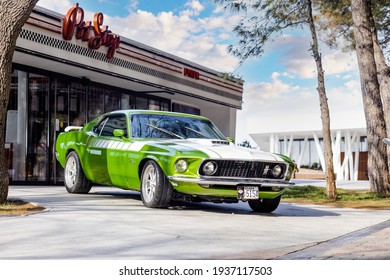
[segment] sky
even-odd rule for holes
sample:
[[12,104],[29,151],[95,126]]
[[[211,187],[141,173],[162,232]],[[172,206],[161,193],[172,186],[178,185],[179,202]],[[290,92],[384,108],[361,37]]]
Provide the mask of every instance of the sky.
[[[307,30],[290,30],[266,44],[264,54],[259,58],[251,58],[240,66],[238,59],[228,52],[227,47],[231,44],[236,45],[237,39],[232,30],[239,20],[240,15],[229,12],[215,5],[213,0],[101,0],[93,1],[79,0],[79,5],[86,13],[86,18],[91,18],[95,12],[102,12],[104,16],[104,24],[117,34],[189,60],[218,71],[232,73],[245,80],[242,109],[237,112],[237,121],[236,144],[248,139],[255,146],[249,133],[264,133],[321,130],[321,121],[315,63],[309,51],[310,45],[310,37]],[[365,124],[356,53],[344,53],[338,50],[330,49],[321,42],[320,46],[325,74],[325,83],[330,111],[332,129],[351,128],[364,128]],[[74,2],[68,1],[40,0],[37,5],[65,14]]]

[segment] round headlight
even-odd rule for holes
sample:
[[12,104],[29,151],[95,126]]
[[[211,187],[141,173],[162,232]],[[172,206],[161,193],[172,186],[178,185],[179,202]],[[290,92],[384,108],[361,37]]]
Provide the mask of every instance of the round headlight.
[[217,170],[217,163],[213,161],[210,161],[203,165],[202,172],[203,170],[204,175],[210,176],[211,175],[215,174],[215,173]]
[[280,177],[283,171],[283,169],[280,165],[276,165],[272,170],[273,177],[277,178]]
[[185,172],[187,170],[188,166],[188,165],[187,161],[183,159],[179,159],[175,164],[175,169],[179,172]]

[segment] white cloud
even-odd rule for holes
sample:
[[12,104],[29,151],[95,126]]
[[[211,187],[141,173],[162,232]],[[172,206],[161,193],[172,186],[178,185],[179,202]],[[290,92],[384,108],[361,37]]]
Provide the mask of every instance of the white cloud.
[[197,0],[193,0],[188,2],[184,5],[187,7],[189,7],[192,15],[198,15],[204,10],[204,6]]
[[40,0],[37,4],[39,6],[41,6],[47,8],[47,9],[62,13],[66,13],[72,5],[73,2],[67,0],[63,1],[44,0]]
[[[317,76],[316,64],[310,50],[310,44],[311,44],[309,36],[296,36],[285,34],[266,44],[264,53],[269,54],[273,52],[280,52],[281,54],[280,63],[285,66],[287,72],[294,76],[304,79],[309,79],[316,78]],[[355,54],[345,53],[331,49],[321,44],[320,49],[325,76],[330,75],[335,75],[344,74],[350,71],[356,71],[357,67],[357,60]]]
[[136,0],[130,0],[129,2],[128,0],[127,9],[130,11],[136,10],[139,4],[140,3]]
[[[295,84],[296,82],[287,83],[283,81],[284,73],[273,72],[271,76],[271,82],[255,83],[249,83],[245,85],[244,92],[244,101],[242,111],[238,111],[237,124],[237,142],[247,139],[250,133],[258,133],[281,132],[315,130],[321,130],[321,117],[320,112],[318,91],[314,88],[306,88]],[[337,87],[329,87],[327,91],[328,101],[331,118],[331,128],[358,128],[365,126],[364,116],[361,93],[359,80],[349,80]]]
[[[222,27],[227,28],[222,24],[223,20],[219,20],[215,21],[211,18],[199,18],[193,17],[191,13],[181,13],[177,15],[172,12],[162,12],[155,14],[146,11],[138,10],[125,17],[113,17],[105,16],[105,24],[109,25],[110,29],[114,32],[120,35],[151,46],[211,68],[218,71],[228,72],[233,71],[238,63],[238,59],[229,54],[227,50],[227,45],[217,40],[226,40],[227,32],[222,39],[218,36],[220,33],[219,29]],[[198,1],[188,2],[198,11],[202,8],[196,5]],[[213,26],[210,26],[210,22],[214,22]]]

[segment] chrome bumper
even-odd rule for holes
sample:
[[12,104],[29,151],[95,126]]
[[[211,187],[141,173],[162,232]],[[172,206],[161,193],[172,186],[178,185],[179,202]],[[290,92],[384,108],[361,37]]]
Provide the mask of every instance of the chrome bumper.
[[169,180],[174,182],[195,183],[201,185],[202,187],[206,187],[209,185],[225,185],[229,186],[236,185],[260,185],[264,187],[272,187],[287,188],[294,185],[293,182],[278,180],[255,179],[253,178],[231,178],[209,177],[191,178],[175,176],[168,176]]

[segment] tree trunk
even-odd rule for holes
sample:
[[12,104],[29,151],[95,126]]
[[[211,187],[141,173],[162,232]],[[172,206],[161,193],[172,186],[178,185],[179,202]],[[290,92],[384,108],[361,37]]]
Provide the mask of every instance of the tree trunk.
[[[373,40],[375,62],[377,67],[378,74],[378,80],[380,88],[380,93],[382,100],[386,130],[386,134],[387,138],[390,138],[390,71],[389,67],[386,62],[386,58],[384,56],[378,40],[377,31],[373,20],[372,13],[371,16],[371,23],[373,28],[372,32],[372,36]],[[390,172],[390,146],[387,146],[388,168]]]
[[374,46],[372,38],[372,30],[370,22],[370,1],[366,0],[351,0],[354,34],[356,46],[356,51],[358,60],[365,115],[367,127],[368,155],[368,175],[370,182],[371,191],[378,193],[390,193],[390,186],[389,169],[387,163],[387,155],[386,148],[382,141],[386,136],[386,129],[379,84],[378,79],[378,73],[375,60],[374,51]]
[[328,99],[326,94],[324,76],[324,71],[322,65],[322,59],[318,47],[318,41],[313,17],[312,10],[312,1],[308,0],[308,22],[310,29],[313,42],[312,41],[311,50],[316,63],[317,69],[317,73],[318,85],[317,89],[319,94],[320,105],[322,124],[322,129],[324,145],[325,172],[327,187],[327,193],[328,199],[335,199],[337,194],[335,179],[333,160],[332,142],[331,138],[330,121],[330,115],[328,103]]
[[7,200],[9,180],[4,148],[5,140],[5,133],[6,119],[9,96],[12,70],[12,60],[17,38],[24,23],[25,23],[38,0],[20,0],[16,1],[12,0],[1,0],[0,3],[0,55],[0,148],[0,203],[4,203]]

